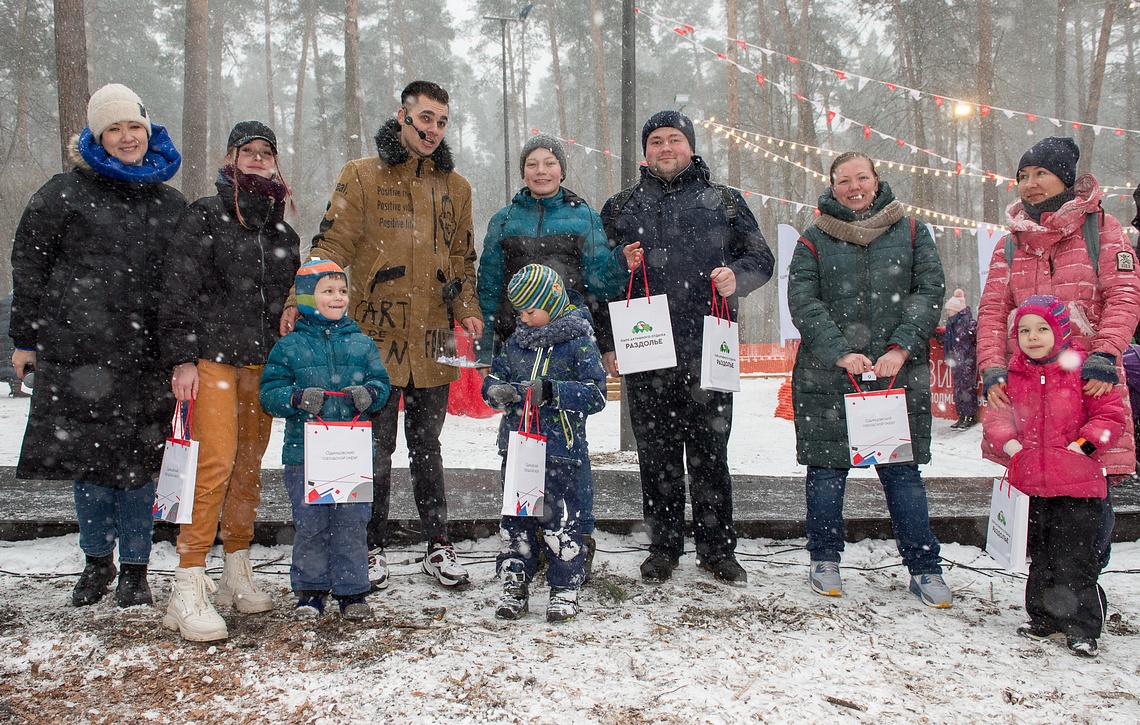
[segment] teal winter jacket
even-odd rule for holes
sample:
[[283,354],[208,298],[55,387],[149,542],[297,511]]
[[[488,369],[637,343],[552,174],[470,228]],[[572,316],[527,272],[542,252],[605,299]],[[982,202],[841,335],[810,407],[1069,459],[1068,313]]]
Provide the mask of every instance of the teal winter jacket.
[[[872,216],[881,214],[899,218],[870,243],[847,242],[822,230],[820,224],[834,228],[835,222],[856,222],[855,214],[837,201],[829,189],[819,198],[820,219],[804,231],[794,251],[789,271],[788,299],[792,320],[802,336],[792,376],[798,462],[804,465],[842,469],[851,468],[843,395],[855,391],[846,371],[835,363],[847,353],[862,353],[874,362],[895,345],[909,353],[893,387],[905,388],[915,463],[929,463],[931,434],[929,346],[945,297],[944,274],[936,245],[926,226],[902,214],[888,184],[880,181],[880,191],[870,209]],[[889,379],[859,383],[863,390],[886,389]]]
[[[264,411],[272,416],[287,419],[282,456],[284,466],[304,463],[304,423],[317,420],[315,416],[292,406],[291,399],[295,391],[312,387],[338,392],[349,386],[369,385],[378,392],[366,413],[378,411],[386,403],[390,390],[389,378],[375,342],[363,334],[355,322],[346,316],[334,323],[308,314],[298,318],[295,330],[278,341],[272,349],[261,377],[260,401]],[[327,396],[321,412],[322,420],[339,422],[352,420],[357,414],[349,397]]]

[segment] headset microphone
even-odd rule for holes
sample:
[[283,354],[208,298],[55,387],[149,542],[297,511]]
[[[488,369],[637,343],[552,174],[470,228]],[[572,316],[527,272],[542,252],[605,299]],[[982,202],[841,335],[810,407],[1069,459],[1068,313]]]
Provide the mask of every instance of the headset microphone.
[[416,127],[410,115],[409,116],[405,110],[404,124],[412,127],[414,131],[418,134],[421,140],[426,140],[427,136],[425,132]]

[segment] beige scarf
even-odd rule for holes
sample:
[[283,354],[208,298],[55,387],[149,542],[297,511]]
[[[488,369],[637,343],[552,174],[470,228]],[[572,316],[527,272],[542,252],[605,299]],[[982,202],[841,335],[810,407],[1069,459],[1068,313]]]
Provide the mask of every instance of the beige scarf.
[[827,234],[835,238],[864,247],[880,236],[904,216],[904,207],[899,201],[893,200],[874,216],[863,220],[848,222],[826,214],[822,214],[814,221],[814,225]]

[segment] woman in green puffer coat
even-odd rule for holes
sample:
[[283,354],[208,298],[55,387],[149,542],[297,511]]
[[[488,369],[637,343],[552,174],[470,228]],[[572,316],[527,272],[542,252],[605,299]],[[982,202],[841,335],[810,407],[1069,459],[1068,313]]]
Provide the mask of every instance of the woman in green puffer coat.
[[802,336],[792,378],[798,461],[807,466],[806,484],[808,549],[811,557],[809,583],[820,595],[842,595],[839,561],[844,546],[843,499],[846,477],[851,466],[843,395],[855,391],[849,376],[859,380],[862,390],[884,390],[894,378],[896,388],[905,387],[914,461],[875,466],[884,489],[900,554],[911,574],[910,590],[930,607],[949,608],[952,596],[941,575],[939,543],[930,529],[926,495],[917,464],[929,462],[931,425],[928,344],[940,315],[945,289],[944,275],[936,246],[926,226],[905,215],[886,182],[881,181],[870,158],[856,151],[837,156],[830,173],[831,186],[819,199],[820,216],[802,234],[790,264],[788,298],[792,319]]

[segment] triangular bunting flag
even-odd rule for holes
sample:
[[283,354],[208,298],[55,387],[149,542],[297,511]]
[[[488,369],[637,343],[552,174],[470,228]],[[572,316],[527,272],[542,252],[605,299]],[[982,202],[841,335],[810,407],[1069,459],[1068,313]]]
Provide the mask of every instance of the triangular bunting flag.
[[856,76],[858,80],[857,85],[857,90],[861,92],[865,87],[870,80],[871,79],[861,76]]

